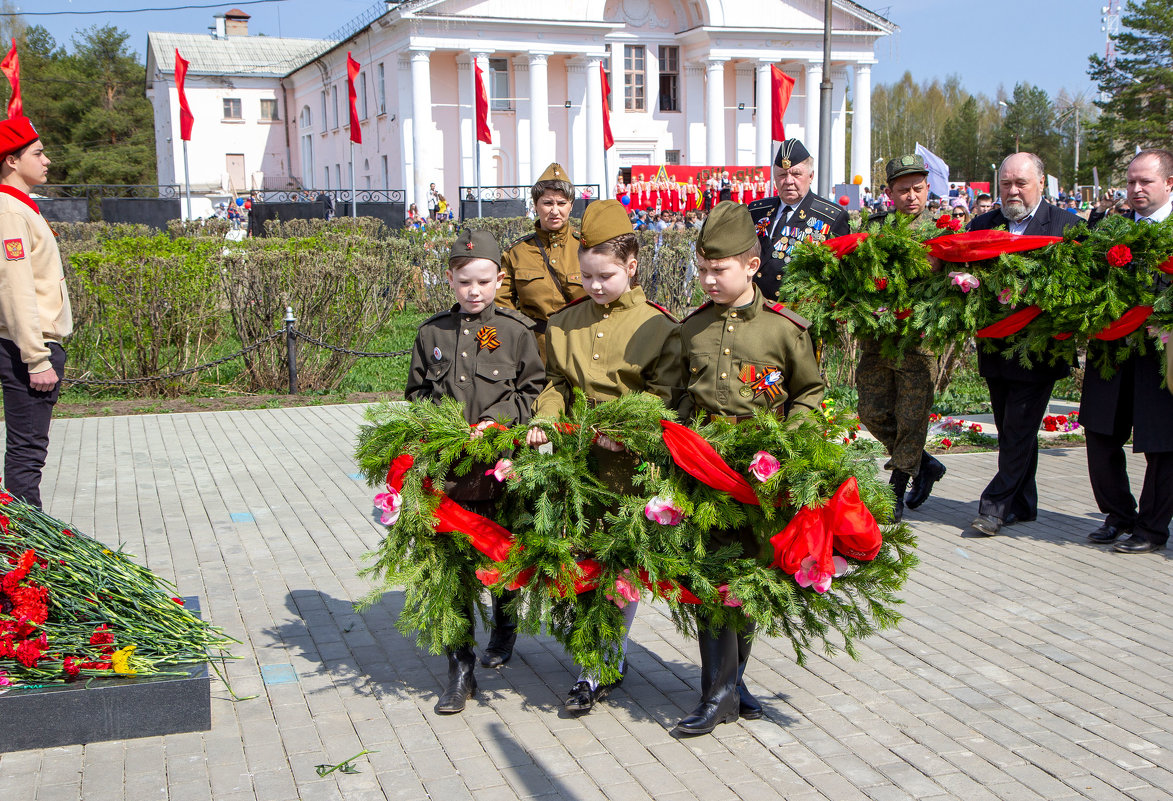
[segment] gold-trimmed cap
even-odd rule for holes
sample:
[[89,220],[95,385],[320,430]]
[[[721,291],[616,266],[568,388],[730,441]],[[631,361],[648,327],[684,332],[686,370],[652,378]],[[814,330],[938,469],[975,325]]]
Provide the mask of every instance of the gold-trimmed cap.
[[801,141],[797,139],[787,139],[781,143],[775,157],[774,165],[782,169],[787,170],[792,166],[810,158],[810,154]]

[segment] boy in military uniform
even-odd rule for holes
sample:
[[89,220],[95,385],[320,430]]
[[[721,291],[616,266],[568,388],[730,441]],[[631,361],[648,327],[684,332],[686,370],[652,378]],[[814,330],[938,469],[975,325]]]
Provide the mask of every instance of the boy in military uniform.
[[[891,458],[886,466],[893,471],[890,481],[895,497],[893,521],[900,522],[906,505],[914,510],[927,500],[935,483],[946,473],[945,465],[924,450],[934,398],[936,363],[934,354],[923,348],[910,349],[898,361],[881,355],[881,341],[865,337],[860,340],[860,358],[856,372],[856,382],[859,399],[858,411],[861,422],[884,446]],[[869,218],[869,224],[891,224],[897,216],[918,217],[925,213],[929,192],[928,171],[922,156],[913,154],[892,159],[885,167],[890,196],[895,206],[892,212],[881,212]]]
[[536,331],[540,353],[545,358],[545,332],[549,316],[568,303],[584,296],[578,265],[578,234],[569,222],[575,190],[561,164],[551,163],[531,189],[531,196],[537,216],[535,230],[513,243],[504,254],[502,269],[505,276],[496,301],[501,306],[519,311],[537,323]]
[[814,160],[800,140],[788,139],[782,142],[777,152],[772,171],[773,182],[777,196],[756,200],[748,205],[760,244],[762,264],[755,279],[767,299],[775,300],[794,246],[801,241],[818,243],[850,232],[848,215],[845,209],[809,191],[814,175]]
[[[580,262],[584,289],[589,294],[550,317],[547,347],[547,383],[534,405],[534,418],[554,419],[571,407],[574,389],[582,390],[591,403],[612,400],[633,392],[646,392],[657,395],[670,407],[677,406],[682,382],[680,340],[677,322],[664,309],[647,300],[642,289],[635,284],[639,247],[626,209],[616,200],[604,200],[588,205],[582,223]],[[592,450],[599,478],[611,491],[631,493],[631,478],[639,459],[607,436],[599,436]],[[587,712],[616,685],[601,685],[595,677],[584,670],[565,698],[564,707],[571,712]],[[535,447],[548,441],[544,432],[535,426],[527,436],[527,443]],[[629,631],[635,615],[637,602],[624,607],[625,625]]]
[[[807,320],[765,297],[753,279],[761,264],[759,239],[747,207],[723,201],[710,214],[700,232],[696,244],[698,279],[709,300],[680,324],[687,394],[681,406],[681,418],[722,417],[736,421],[750,418],[758,408],[767,408],[784,418],[814,410],[822,400],[824,386],[809,337]],[[698,614],[702,697],[695,711],[677,724],[676,731],[686,735],[710,733],[720,723],[762,717],[761,706],[744,685],[743,674],[750,652],[752,628],[715,627]],[[744,557],[758,557],[766,544],[757,541],[752,528],[718,531],[711,535],[715,549],[739,543]]]
[[[520,313],[493,305],[494,297],[503,280],[500,248],[489,233],[464,229],[453,244],[446,277],[458,301],[451,309],[433,316],[421,325],[412,354],[405,394],[408,400],[455,398],[464,404],[465,418],[474,429],[471,436],[478,436],[490,422],[498,420],[523,423],[529,419],[531,406],[541,390],[545,376],[533,331],[534,323]],[[473,640],[473,610],[469,610],[469,644],[448,651],[449,685],[435,706],[438,713],[459,713],[475,691]],[[467,476],[446,480],[444,491],[462,507],[491,518],[502,485],[474,466]],[[511,656],[516,631],[501,605],[508,600],[493,596],[494,628],[489,647]]]

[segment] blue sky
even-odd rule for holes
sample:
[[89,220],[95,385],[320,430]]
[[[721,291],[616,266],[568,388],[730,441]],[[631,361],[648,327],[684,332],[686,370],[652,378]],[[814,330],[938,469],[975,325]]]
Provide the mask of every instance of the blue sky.
[[[877,48],[878,65],[873,69],[873,82],[886,83],[899,79],[906,69],[919,81],[957,73],[968,91],[993,95],[1001,84],[1010,93],[1017,82],[1026,81],[1040,86],[1053,96],[1063,87],[1075,95],[1091,85],[1086,76],[1087,56],[1104,51],[1104,35],[1100,29],[1100,9],[1105,0],[861,0],[864,6],[883,14],[902,28],[899,34],[881,40]],[[252,15],[249,32],[315,38],[327,35],[373,6],[373,0],[332,0],[324,6],[321,0],[289,0],[261,5],[236,4]],[[234,6],[229,4],[209,9],[95,16],[27,17],[28,21],[44,25],[60,41],[67,42],[77,28],[98,24],[113,24],[130,32],[133,47],[142,57],[148,30],[201,33],[210,25],[213,14]],[[104,9],[135,9],[153,6],[202,5],[210,0],[16,0],[17,11],[54,11]]]

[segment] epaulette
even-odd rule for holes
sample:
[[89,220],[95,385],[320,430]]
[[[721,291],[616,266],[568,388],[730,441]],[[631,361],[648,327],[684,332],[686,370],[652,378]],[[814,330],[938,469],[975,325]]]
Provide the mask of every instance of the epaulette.
[[811,212],[819,211],[825,214],[833,216],[842,210],[840,207],[821,197],[816,195],[812,195],[810,208]]
[[713,301],[709,300],[704,302],[703,304],[684,317],[681,321],[682,322],[686,321],[692,317],[714,305]]
[[571,227],[571,235],[574,239],[581,240],[581,232]]
[[871,214],[866,221],[866,225],[869,226],[875,224],[884,224],[889,216],[889,211],[882,211]]
[[811,323],[800,315],[786,307],[783,303],[777,303],[771,304],[767,303],[764,307],[784,317],[804,331],[810,327]]
[[495,314],[507,317],[525,326],[528,330],[532,330],[537,326],[537,322],[518,311],[498,305],[494,311]]
[[536,232],[531,232],[522,236],[510,244],[506,250],[510,250],[523,242],[530,240],[536,236]]
[[674,323],[679,323],[680,321],[665,307],[650,300],[645,299],[646,303],[659,311],[670,319]]
[[781,206],[781,201],[777,196],[764,198],[753,201],[747,205],[747,209],[751,212],[751,216],[761,212],[771,213]]
[[424,320],[420,325],[422,328],[422,326],[454,313],[455,309],[450,308],[439,312]]
[[551,313],[550,318],[557,314],[590,299],[590,295],[584,295],[583,297],[573,300]]

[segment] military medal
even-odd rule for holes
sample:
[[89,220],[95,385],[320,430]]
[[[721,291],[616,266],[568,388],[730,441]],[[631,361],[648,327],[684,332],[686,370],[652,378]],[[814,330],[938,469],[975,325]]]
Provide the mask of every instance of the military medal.
[[485,326],[480,329],[475,336],[479,349],[487,349],[491,351],[499,347],[500,343],[497,334],[496,328],[492,326]]
[[433,351],[433,355],[436,360],[439,361],[442,359],[442,353],[439,347],[435,347]]
[[755,398],[763,394],[772,400],[782,393],[782,388],[781,383],[782,377],[782,373],[776,368],[765,368],[764,373],[753,385],[752,390]]
[[756,232],[759,236],[767,236],[770,224],[770,217],[767,216],[757,222],[755,226]]

